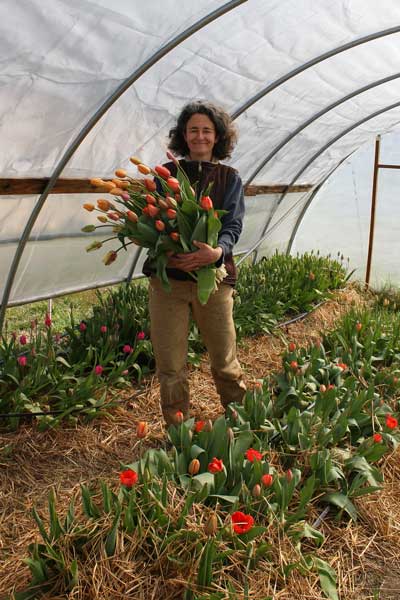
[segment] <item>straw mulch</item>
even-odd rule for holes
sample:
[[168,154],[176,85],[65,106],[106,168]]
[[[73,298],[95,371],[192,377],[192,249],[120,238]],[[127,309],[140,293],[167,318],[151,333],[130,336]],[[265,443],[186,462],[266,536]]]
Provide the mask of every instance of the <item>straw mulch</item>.
[[[59,512],[63,515],[72,496],[78,497],[80,483],[93,484],[101,478],[118,487],[119,465],[130,463],[138,457],[139,448],[135,432],[135,420],[148,420],[151,432],[144,443],[150,447],[163,445],[165,437],[158,400],[158,384],[152,376],[145,383],[139,394],[134,390],[120,394],[121,405],[110,416],[72,427],[65,425],[54,431],[40,432],[29,423],[13,433],[0,432],[0,599],[14,590],[23,589],[29,579],[28,569],[21,561],[27,554],[28,545],[38,538],[38,531],[30,512],[33,504],[44,517],[49,489],[55,488]],[[400,597],[400,469],[397,453],[387,457],[384,465],[385,481],[383,491],[358,501],[361,518],[358,523],[336,522],[330,516],[319,524],[327,539],[319,554],[337,570],[341,600],[373,600],[381,588],[379,599],[390,600]],[[161,561],[154,561],[154,557],[144,557],[137,553],[135,543],[126,543],[112,559],[88,564],[80,575],[83,585],[67,597],[84,600],[151,599],[166,600],[183,597],[184,577],[161,569]],[[238,350],[248,384],[280,368],[280,354],[289,340],[303,346],[319,338],[320,332],[333,326],[336,320],[353,305],[364,301],[354,287],[337,293],[336,298],[324,304],[305,319],[277,331],[275,335],[265,335],[246,340]],[[270,596],[278,600],[322,600],[323,596],[316,576],[301,576],[297,572],[277,586],[276,573],[271,573],[269,563],[260,563],[260,568],[249,573],[249,598],[265,598]],[[221,412],[205,355],[199,369],[192,369],[190,375],[194,416],[204,418],[214,418]],[[271,540],[274,550],[282,555],[282,565],[291,555],[287,540],[277,538],[276,530]],[[228,570],[235,582],[240,581],[240,572],[232,564]]]

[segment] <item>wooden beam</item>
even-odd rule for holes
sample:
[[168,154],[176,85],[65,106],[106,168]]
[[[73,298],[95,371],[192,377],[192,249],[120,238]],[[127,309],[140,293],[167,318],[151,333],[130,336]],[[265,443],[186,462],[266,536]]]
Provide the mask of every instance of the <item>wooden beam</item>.
[[[50,178],[8,178],[6,179],[0,179],[0,195],[37,195],[42,193]],[[107,188],[94,187],[90,183],[90,179],[65,179],[59,178],[51,191],[51,194],[61,194],[108,193]],[[312,190],[313,185],[304,185],[290,186],[288,190],[285,184],[267,186],[257,185],[249,185],[245,187],[245,196],[252,196],[268,194],[278,194],[286,191],[294,193],[300,193]],[[104,181],[112,181],[109,179],[104,179]]]

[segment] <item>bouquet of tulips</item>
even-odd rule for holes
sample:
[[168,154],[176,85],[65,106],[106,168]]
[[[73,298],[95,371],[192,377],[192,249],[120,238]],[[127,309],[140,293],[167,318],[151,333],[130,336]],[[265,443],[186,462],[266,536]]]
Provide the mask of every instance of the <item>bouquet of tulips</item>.
[[[114,197],[113,201],[105,199],[99,199],[96,206],[89,203],[82,205],[86,210],[99,212],[98,219],[102,225],[87,225],[81,231],[91,233],[100,228],[112,226],[113,236],[103,241],[95,241],[85,249],[89,252],[101,248],[105,242],[116,239],[121,243],[117,249],[108,252],[103,259],[104,265],[109,265],[115,261],[119,252],[132,243],[148,249],[148,257],[165,289],[171,290],[166,270],[169,257],[174,254],[188,253],[198,250],[193,241],[205,242],[215,249],[221,225],[220,217],[227,212],[223,210],[215,210],[209,194],[211,185],[204,190],[197,190],[193,188],[186,174],[175,157],[168,151],[167,156],[177,165],[177,177],[172,177],[170,172],[165,166],[159,165],[152,169],[133,156],[130,161],[137,166],[139,172],[147,177],[143,180],[136,180],[129,176],[125,170],[119,168],[115,172],[116,178],[110,182],[99,179],[91,179],[92,185],[105,189]],[[197,282],[199,302],[206,304],[211,294],[226,275],[225,265],[217,269],[212,263],[188,274]]]

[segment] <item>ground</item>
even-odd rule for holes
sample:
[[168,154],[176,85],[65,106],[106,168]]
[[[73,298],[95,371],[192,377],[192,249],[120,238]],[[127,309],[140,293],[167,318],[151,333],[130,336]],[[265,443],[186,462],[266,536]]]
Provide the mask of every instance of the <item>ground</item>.
[[[33,505],[44,515],[49,489],[55,488],[61,513],[73,495],[78,495],[80,483],[92,483],[99,479],[117,483],[120,465],[132,462],[138,455],[138,442],[135,433],[137,419],[149,421],[150,433],[145,443],[150,447],[163,445],[165,437],[158,400],[158,385],[154,377],[149,377],[140,391],[134,388],[119,395],[121,403],[109,416],[72,427],[64,425],[59,430],[40,432],[28,422],[16,432],[0,432],[0,597],[25,586],[28,580],[28,569],[21,561],[27,554],[28,544],[38,538],[38,531],[30,511]],[[326,536],[325,555],[338,572],[338,584],[341,600],[393,600],[400,597],[400,468],[398,464],[399,453],[392,453],[384,462],[385,484],[381,492],[364,498],[357,504],[361,515],[359,523],[338,524],[328,518],[320,525]],[[248,384],[280,368],[280,355],[289,340],[300,346],[319,339],[321,331],[331,328],[337,319],[354,304],[362,302],[361,294],[353,287],[337,293],[334,299],[323,304],[306,318],[278,329],[274,335],[264,335],[247,339],[239,348],[239,356]],[[192,413],[199,418],[214,418],[222,411],[213,385],[206,354],[199,369],[191,369],[190,379],[193,400]],[[274,594],[274,600],[311,600],[324,598],[317,581],[297,576],[289,579],[286,586]],[[254,572],[250,581],[250,598],[263,598],[254,590],[261,589],[262,575]],[[171,581],[169,586],[162,585],[166,595],[161,600],[180,598],[182,592]],[[105,596],[93,590],[82,595],[70,595],[74,598],[105,600]],[[138,591],[126,596],[113,593],[109,598],[146,598],[139,586]],[[146,569],[137,565],[136,577],[146,578]]]

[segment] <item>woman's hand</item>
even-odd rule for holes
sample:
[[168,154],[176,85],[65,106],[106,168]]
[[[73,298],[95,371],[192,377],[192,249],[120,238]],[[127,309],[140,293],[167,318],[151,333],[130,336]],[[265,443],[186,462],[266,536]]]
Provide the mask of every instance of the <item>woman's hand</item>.
[[193,241],[193,244],[199,249],[195,252],[180,254],[176,254],[171,256],[166,267],[179,269],[186,272],[194,271],[204,266],[214,263],[219,260],[223,252],[221,247],[213,248],[209,245],[203,242]]

